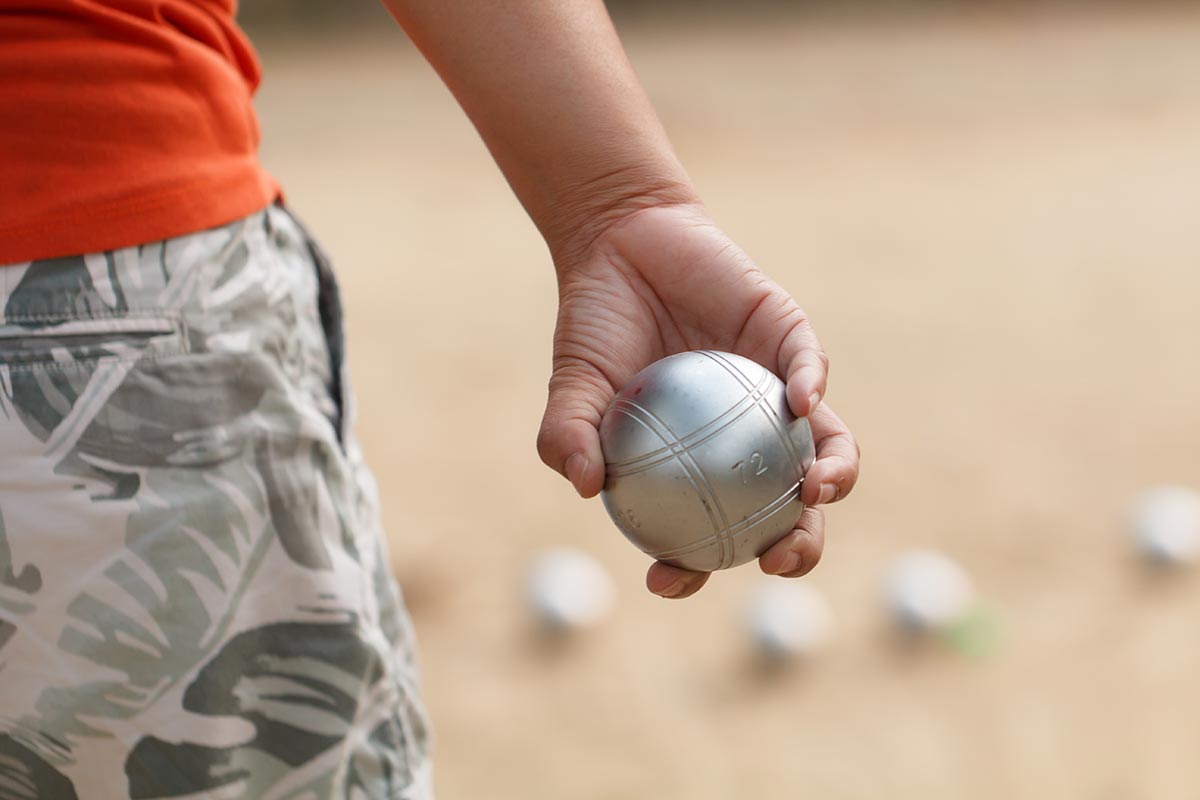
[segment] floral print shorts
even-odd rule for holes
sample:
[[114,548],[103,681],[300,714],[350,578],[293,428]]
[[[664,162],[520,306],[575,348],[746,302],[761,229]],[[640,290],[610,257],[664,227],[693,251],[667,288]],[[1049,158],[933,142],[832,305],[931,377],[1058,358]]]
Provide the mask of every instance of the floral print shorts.
[[350,432],[340,302],[328,262],[297,221],[278,204],[230,225],[137,248],[0,266],[0,798],[253,798],[430,799],[427,723],[418,700],[411,628],[391,573],[379,524],[375,487]]

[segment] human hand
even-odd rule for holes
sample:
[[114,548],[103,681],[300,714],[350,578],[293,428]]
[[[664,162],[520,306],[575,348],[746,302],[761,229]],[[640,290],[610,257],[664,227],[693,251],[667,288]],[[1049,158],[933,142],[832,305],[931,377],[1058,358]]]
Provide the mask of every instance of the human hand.
[[[828,362],[803,311],[782,288],[768,278],[712,221],[698,204],[651,206],[628,214],[578,246],[556,253],[560,301],[547,406],[538,438],[538,452],[545,463],[568,478],[582,497],[593,497],[602,490],[606,471],[597,428],[615,393],[640,369],[667,355],[688,350],[715,349],[746,356],[786,379],[788,402],[794,414],[809,417],[818,455],[802,485],[801,498],[806,507],[796,527],[758,559],[763,572],[798,578],[815,567],[823,549],[824,519],[819,506],[844,498],[853,488],[859,472],[859,448],[843,421],[820,400],[825,394]],[[646,576],[647,589],[663,597],[682,598],[698,592],[709,576],[655,561]]]

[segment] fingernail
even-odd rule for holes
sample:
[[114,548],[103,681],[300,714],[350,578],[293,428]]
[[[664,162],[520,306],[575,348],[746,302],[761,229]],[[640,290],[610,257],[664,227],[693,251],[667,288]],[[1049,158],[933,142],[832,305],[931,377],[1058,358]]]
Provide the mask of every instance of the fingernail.
[[810,408],[809,413],[809,417],[816,410],[820,403],[820,395],[815,392],[809,396]]
[[681,594],[685,588],[685,584],[682,579],[678,579],[665,589],[658,593],[661,597],[668,598],[673,598]]
[[829,483],[821,483],[817,505],[822,505],[833,501],[836,497],[837,493],[837,489],[836,485]]
[[582,485],[587,468],[590,462],[588,458],[581,453],[575,453],[570,456],[566,462],[565,467],[566,475],[579,495],[583,494]]
[[793,551],[788,551],[780,566],[775,572],[776,575],[783,575],[788,574],[796,570],[800,567],[801,557],[800,553]]

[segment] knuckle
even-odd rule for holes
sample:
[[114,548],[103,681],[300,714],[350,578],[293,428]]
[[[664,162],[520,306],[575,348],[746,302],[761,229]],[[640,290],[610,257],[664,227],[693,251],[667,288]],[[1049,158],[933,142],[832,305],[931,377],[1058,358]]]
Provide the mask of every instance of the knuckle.
[[824,372],[828,372],[831,364],[829,356],[823,349],[818,349],[815,354],[815,357],[819,366]]
[[536,447],[539,457],[543,463],[552,468],[558,470],[561,465],[556,463],[557,455],[557,448],[555,444],[555,438],[551,425],[548,421],[543,423],[536,438]]

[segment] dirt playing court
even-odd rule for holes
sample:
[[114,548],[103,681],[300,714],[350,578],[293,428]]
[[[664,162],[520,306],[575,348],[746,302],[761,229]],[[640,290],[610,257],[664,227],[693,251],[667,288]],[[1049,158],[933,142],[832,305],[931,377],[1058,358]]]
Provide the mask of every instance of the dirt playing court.
[[[598,502],[584,503],[538,461],[533,445],[544,397],[555,308],[552,272],[541,242],[453,101],[399,33],[260,40],[268,76],[261,93],[266,161],[339,264],[349,304],[352,369],[360,401],[360,433],[381,485],[394,559],[420,633],[426,697],[437,725],[439,795],[447,800],[983,799],[1194,800],[1200,793],[1200,574],[1157,577],[1139,566],[1122,529],[1124,508],[1140,487],[1161,482],[1200,483],[1200,13],[865,20],[772,17],[641,20],[624,31],[631,55],[714,216],[808,309],[833,362],[830,401],[859,435],[864,473],[852,500],[830,510],[825,561],[810,579],[836,609],[837,638],[820,659],[791,674],[758,670],[739,626],[744,589],[759,576],[753,566],[718,576],[693,600],[667,603],[642,590],[645,559],[618,535]],[[1001,626],[1000,646],[988,660],[903,646],[889,635],[879,602],[880,575],[893,555],[910,546],[938,546],[967,565]],[[539,642],[521,604],[522,571],[538,548],[568,544],[588,549],[613,572],[620,606],[603,628],[564,649]]]

